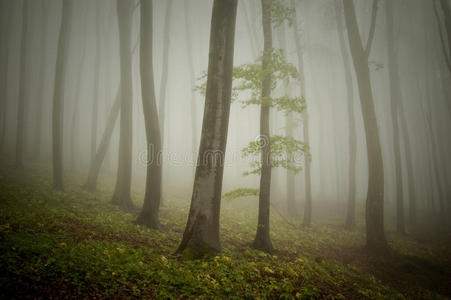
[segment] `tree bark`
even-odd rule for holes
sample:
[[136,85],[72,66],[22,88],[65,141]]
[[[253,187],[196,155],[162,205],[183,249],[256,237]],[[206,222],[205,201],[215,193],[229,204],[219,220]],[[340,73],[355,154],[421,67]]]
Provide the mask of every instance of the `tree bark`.
[[[271,175],[271,159],[269,118],[270,114],[270,101],[272,81],[271,74],[267,73],[264,77],[262,83],[260,121],[260,141],[262,150],[261,155],[261,170],[260,185],[257,232],[252,246],[257,249],[268,252],[273,252],[273,247],[270,238],[270,197]],[[271,62],[272,44],[271,11],[272,0],[261,0],[262,14],[262,21],[264,36],[264,47],[262,65],[262,70],[267,70]]]
[[356,227],[355,216],[355,210],[356,202],[355,204],[356,190],[356,152],[357,148],[356,143],[357,139],[354,106],[354,94],[350,60],[345,43],[345,37],[344,26],[342,18],[342,6],[336,1],[336,7],[337,29],[339,40],[341,54],[343,63],[345,84],[346,84],[347,98],[347,106],[349,122],[349,150],[348,197],[345,227],[347,229],[352,229]]
[[[309,227],[311,225],[312,213],[312,206],[311,183],[311,164],[309,156],[304,156],[304,176],[305,196],[305,200],[303,220],[303,226]],[[301,41],[298,31],[298,26],[300,26],[298,20],[297,15],[295,10],[293,16],[293,35],[295,42],[296,46],[296,50],[298,61],[298,69],[300,76],[301,90],[301,94],[305,95],[306,92],[305,75],[303,53]],[[307,110],[306,111],[303,118],[303,135],[305,144],[309,145],[310,141],[309,136],[309,122]],[[295,2],[292,0],[292,6],[294,10],[295,8]]]
[[84,188],[87,190],[92,192],[96,190],[97,185],[97,181],[100,170],[103,163],[110,144],[114,129],[116,123],[118,118],[121,105],[121,101],[120,94],[120,87],[117,92],[115,100],[110,112],[108,116],[107,122],[98,148],[94,159],[92,164],[91,164],[86,183],[85,182]]
[[193,258],[207,256],[220,251],[219,222],[224,160],[227,138],[231,96],[233,61],[237,0],[215,0],[213,6],[211,25],[209,61],[204,114],[199,152],[189,215],[183,238],[176,252],[183,253],[186,258]]
[[120,96],[121,100],[120,117],[119,159],[116,184],[114,193],[111,202],[126,210],[132,210],[134,207],[130,194],[131,190],[132,148],[132,101],[133,97],[132,82],[132,62],[131,47],[132,25],[132,18],[134,7],[134,1],[127,1],[117,0],[118,25],[119,29],[120,77]]
[[18,169],[23,167],[23,163],[24,141],[26,124],[25,126],[26,103],[28,95],[29,83],[28,84],[29,74],[28,62],[29,34],[28,30],[29,18],[28,14],[29,0],[24,0],[22,8],[22,25],[20,51],[20,68],[19,89],[18,102],[16,136],[15,165]]
[[388,250],[388,246],[385,235],[384,228],[384,176],[382,156],[380,141],[371,85],[368,63],[368,59],[362,45],[355,13],[355,9],[353,0],[343,0],[345,19],[348,32],[348,38],[358,85],[360,99],[365,130],[366,141],[367,145],[369,174],[368,183],[368,190],[366,204],[366,244],[367,250],[374,252],[384,252]]
[[137,223],[145,225],[151,229],[161,230],[159,218],[159,212],[161,200],[162,165],[161,162],[161,138],[155,94],[152,52],[153,54],[153,45],[152,41],[153,35],[153,21],[152,12],[153,14],[152,0],[141,0],[140,55],[140,68],[142,97],[147,143],[147,164],[146,187],[144,201],[142,209],[137,219]]
[[64,94],[64,88],[66,73],[67,59],[69,47],[69,38],[72,16],[72,8],[73,4],[72,0],[64,0],[62,4],[62,16],[61,25],[59,33],[56,65],[53,101],[52,122],[52,135],[53,141],[52,145],[53,155],[53,185],[55,189],[62,190],[63,188],[63,163],[62,159],[63,133],[63,116]]

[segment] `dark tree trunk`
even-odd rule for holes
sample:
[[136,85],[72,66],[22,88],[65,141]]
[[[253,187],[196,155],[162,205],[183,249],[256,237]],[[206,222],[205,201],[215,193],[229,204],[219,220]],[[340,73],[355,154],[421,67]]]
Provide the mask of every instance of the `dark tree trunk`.
[[22,10],[22,26],[20,52],[20,69],[19,90],[18,103],[17,118],[16,141],[16,145],[15,166],[19,168],[23,167],[24,138],[26,125],[25,124],[26,104],[29,86],[28,81],[29,76],[28,71],[28,50],[29,36],[28,30],[29,18],[28,14],[29,0],[24,0]]
[[110,144],[114,129],[116,123],[118,118],[121,105],[121,100],[120,95],[121,93],[119,88],[113,105],[109,114],[103,134],[98,148],[94,159],[90,167],[88,175],[87,180],[84,186],[85,189],[92,192],[96,190],[98,176],[100,172],[101,167],[105,159],[106,154]]
[[72,13],[72,8],[73,4],[72,0],[64,0],[62,6],[62,15],[61,24],[58,41],[58,45],[56,65],[53,101],[52,122],[52,132],[53,142],[52,146],[53,154],[53,185],[55,189],[63,190],[63,163],[62,159],[63,133],[63,116],[64,94],[64,88],[66,73],[66,69],[69,46],[69,34],[71,25]]
[[48,10],[49,6],[47,1],[43,1],[41,5],[42,13],[41,11],[42,21],[41,46],[40,49],[41,55],[41,59],[39,67],[39,81],[37,95],[37,99],[38,103],[36,106],[36,115],[33,140],[33,150],[34,148],[33,159],[34,161],[38,161],[40,157],[41,143],[42,119],[42,114],[44,105],[45,105],[44,101],[45,97],[44,92],[44,87],[46,82],[47,48],[48,22]]
[[362,45],[356,18],[354,4],[353,0],[343,0],[344,10],[350,48],[357,80],[361,105],[366,137],[369,174],[367,199],[366,204],[366,246],[369,251],[378,252],[384,252],[388,250],[388,246],[385,235],[384,228],[384,177],[382,155],[379,135],[371,85],[368,59],[369,47],[366,52]]
[[226,149],[231,96],[233,60],[237,0],[215,0],[213,6],[211,25],[209,61],[206,94],[201,139],[189,215],[183,238],[177,252],[183,252],[186,258],[194,258],[209,255],[220,251],[219,226],[220,207],[224,164],[224,156]]
[[195,84],[195,75],[193,63],[192,45],[191,36],[189,17],[189,1],[183,1],[184,5],[185,19],[185,35],[187,48],[188,64],[190,76],[190,81],[191,103],[190,107],[191,111],[191,119],[192,139],[193,159],[199,145],[198,143],[197,132],[197,113],[196,109],[197,105],[196,100],[194,88]]
[[132,62],[131,47],[132,25],[132,18],[134,7],[134,1],[127,1],[117,0],[117,6],[119,33],[120,55],[120,96],[121,100],[120,117],[119,159],[116,184],[114,194],[111,202],[119,206],[125,210],[132,210],[134,207],[130,194],[131,190],[132,148],[132,101],[133,97],[132,84]]
[[153,51],[153,45],[152,41],[153,35],[153,19],[152,15],[153,13],[152,0],[141,0],[140,55],[140,67],[141,81],[142,99],[147,142],[147,165],[146,186],[143,206],[136,223],[145,225],[150,228],[160,230],[159,213],[161,198],[162,167],[161,160],[161,137],[158,116],[155,93],[152,55]]
[[344,25],[342,19],[342,6],[336,1],[336,7],[337,28],[339,40],[341,54],[343,62],[345,83],[346,83],[347,99],[347,106],[349,122],[349,168],[348,197],[345,227],[347,229],[352,229],[356,227],[355,216],[356,176],[356,149],[357,151],[356,143],[357,139],[354,106],[354,94],[350,61],[345,42],[345,38]]
[[[303,222],[303,226],[307,227],[311,225],[312,211],[311,179],[311,170],[310,159],[307,155],[304,158],[304,176],[305,196],[305,200]],[[293,29],[293,34],[296,45],[296,50],[298,61],[298,69],[300,76],[301,88],[301,92],[304,96],[306,92],[305,77],[304,66],[303,53],[301,41],[298,32],[300,24],[299,24],[296,12],[296,10],[293,15],[294,22]],[[303,120],[303,133],[304,141],[308,146],[310,142],[309,135],[309,125],[308,114],[306,111]],[[292,6],[295,10],[295,4],[292,0]]]
[[9,67],[9,49],[10,45],[9,41],[10,37],[10,31],[12,16],[10,12],[11,6],[9,2],[4,1],[2,8],[2,36],[3,42],[1,46],[2,50],[1,61],[1,83],[0,81],[1,86],[0,113],[1,122],[0,133],[0,153],[2,153],[4,148],[5,137],[6,129],[7,121],[6,123],[7,113],[6,114],[7,106],[8,79]]
[[388,65],[391,105],[391,115],[393,131],[393,139],[395,170],[396,199],[397,215],[397,232],[401,234],[405,234],[404,205],[402,169],[402,164],[400,144],[399,123],[398,119],[399,113],[399,103],[402,98],[402,94],[399,81],[398,58],[395,48],[394,26],[393,9],[394,11],[393,1],[386,1],[387,42],[388,49]]
[[[262,148],[261,157],[261,171],[258,216],[258,223],[256,236],[253,242],[252,246],[257,249],[268,252],[273,252],[273,247],[270,238],[270,196],[271,174],[271,159],[269,118],[270,114],[270,106],[268,102],[270,97],[272,81],[271,74],[267,73],[264,77],[262,83],[262,92],[261,97],[262,101],[260,115],[260,140]],[[262,21],[264,36],[264,47],[262,65],[263,70],[267,70],[271,62],[272,44],[271,11],[272,0],[261,0],[262,12]]]

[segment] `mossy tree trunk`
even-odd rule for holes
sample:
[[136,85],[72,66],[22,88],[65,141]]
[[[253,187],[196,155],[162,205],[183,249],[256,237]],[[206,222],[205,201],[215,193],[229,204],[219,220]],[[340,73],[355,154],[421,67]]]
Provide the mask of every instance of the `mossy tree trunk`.
[[[263,251],[270,252],[274,250],[270,239],[270,197],[271,175],[271,161],[270,138],[270,124],[269,120],[270,112],[270,101],[272,81],[272,74],[266,72],[262,82],[260,121],[260,139],[262,151],[261,154],[261,169],[260,186],[258,216],[258,223],[256,235],[252,245],[255,248]],[[262,12],[262,21],[264,37],[264,44],[262,66],[264,73],[269,67],[271,58],[272,46],[271,9],[272,0],[261,0]]]
[[178,248],[177,253],[183,253],[188,258],[195,258],[213,254],[220,251],[219,222],[223,172],[227,138],[231,97],[233,61],[236,16],[237,10],[237,0],[214,0],[211,24],[209,60],[205,104],[200,145],[190,209],[187,223],[182,241]]

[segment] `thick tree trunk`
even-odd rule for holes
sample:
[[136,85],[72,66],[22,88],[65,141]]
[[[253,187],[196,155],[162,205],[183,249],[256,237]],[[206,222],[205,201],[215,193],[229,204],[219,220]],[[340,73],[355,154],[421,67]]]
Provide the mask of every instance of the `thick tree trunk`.
[[[270,238],[270,197],[271,175],[271,160],[269,119],[270,111],[269,99],[271,95],[272,74],[267,73],[263,79],[262,84],[262,92],[261,97],[262,101],[260,115],[260,140],[262,148],[261,157],[261,171],[258,216],[258,223],[256,236],[253,242],[252,246],[257,249],[269,252],[273,251],[273,247]],[[262,12],[262,21],[264,36],[264,47],[262,65],[263,70],[267,70],[271,62],[272,44],[271,11],[271,0],[261,0]]]
[[402,164],[400,144],[399,124],[398,120],[399,112],[399,103],[402,98],[402,94],[399,81],[398,59],[395,47],[394,26],[393,9],[394,9],[392,1],[386,1],[387,42],[388,49],[388,65],[391,105],[391,115],[393,131],[393,139],[395,170],[396,199],[397,215],[397,232],[401,234],[405,234],[404,206],[403,191]]
[[355,210],[356,202],[355,204],[356,190],[356,149],[357,151],[356,143],[357,139],[354,106],[354,94],[350,61],[345,42],[344,25],[342,19],[342,6],[337,2],[336,8],[337,28],[341,54],[343,62],[345,83],[346,83],[347,99],[347,106],[349,122],[349,153],[348,196],[346,217],[345,226],[346,229],[352,229],[356,227],[355,216]]
[[120,94],[121,94],[120,89],[118,89],[114,103],[108,116],[107,122],[98,148],[94,159],[90,167],[88,175],[87,180],[84,186],[85,189],[92,192],[96,190],[98,176],[100,172],[101,167],[105,159],[106,154],[110,144],[114,129],[116,123],[118,118],[121,105],[121,101]]
[[140,67],[141,81],[142,99],[147,141],[147,151],[148,159],[147,164],[146,187],[144,201],[142,209],[137,219],[137,223],[145,225],[150,228],[160,230],[159,213],[161,198],[161,177],[162,173],[161,154],[161,138],[155,94],[152,52],[153,54],[153,45],[152,41],[153,35],[153,19],[152,15],[153,13],[152,0],[141,0],[140,55]]
[[381,148],[376,115],[373,98],[368,63],[367,51],[363,48],[360,36],[355,13],[355,9],[353,0],[343,0],[346,24],[348,31],[348,38],[358,85],[360,99],[365,130],[368,158],[369,177],[368,182],[368,191],[366,205],[366,246],[369,251],[378,252],[384,252],[388,250],[388,246],[385,235],[384,228],[384,174]]
[[189,215],[183,238],[177,252],[183,252],[186,258],[193,258],[207,256],[220,251],[219,222],[224,160],[227,138],[231,96],[235,26],[237,6],[237,0],[214,0],[211,25],[209,62],[204,113],[198,160]]
[[47,1],[44,1],[41,5],[42,13],[41,11],[42,20],[41,45],[40,49],[41,55],[41,59],[39,67],[39,81],[37,95],[37,99],[38,103],[36,106],[36,115],[33,140],[33,150],[34,148],[33,159],[34,161],[38,161],[40,157],[41,144],[42,118],[43,108],[45,104],[44,101],[45,97],[44,92],[44,87],[46,82],[47,58],[47,48],[48,22],[48,8],[49,6]]
[[197,113],[196,109],[197,105],[196,100],[194,88],[195,84],[195,75],[193,61],[191,34],[189,18],[189,1],[183,1],[184,5],[185,19],[185,34],[187,50],[187,54],[188,58],[187,58],[190,76],[190,81],[191,103],[190,107],[191,111],[191,118],[192,140],[192,144],[193,158],[194,158],[199,145],[197,135]]
[[[311,225],[312,213],[312,206],[311,183],[311,164],[309,156],[304,156],[304,176],[305,196],[305,200],[303,220],[303,225],[307,227]],[[305,95],[306,91],[305,76],[303,54],[302,46],[300,37],[298,32],[300,24],[297,17],[296,10],[293,15],[294,22],[293,29],[293,35],[295,42],[296,46],[296,50],[298,61],[298,70],[300,75],[301,89],[301,94]],[[306,110],[303,119],[303,133],[304,141],[308,146],[310,142],[309,135],[309,125],[308,114]],[[292,0],[292,8],[295,9],[295,4],[294,0]]]
[[134,7],[134,1],[127,1],[117,0],[118,24],[119,28],[120,60],[120,96],[121,100],[120,117],[119,159],[116,184],[114,193],[111,202],[119,206],[125,210],[132,210],[134,206],[130,196],[131,188],[132,154],[132,101],[133,97],[132,84],[132,62],[131,47],[132,25],[132,18]]
[[28,95],[29,84],[28,83],[29,73],[28,67],[29,35],[28,30],[29,18],[28,14],[29,0],[24,0],[22,10],[22,25],[20,53],[20,68],[19,91],[18,102],[16,135],[15,166],[19,168],[23,167],[24,138],[26,125],[25,124],[26,103]]
[[63,163],[62,159],[63,133],[63,116],[64,94],[64,88],[66,73],[66,69],[69,46],[69,37],[72,15],[72,8],[73,4],[72,0],[64,0],[62,6],[62,18],[58,41],[58,45],[56,65],[53,101],[52,122],[52,135],[53,141],[52,145],[53,155],[53,185],[55,189],[63,190]]

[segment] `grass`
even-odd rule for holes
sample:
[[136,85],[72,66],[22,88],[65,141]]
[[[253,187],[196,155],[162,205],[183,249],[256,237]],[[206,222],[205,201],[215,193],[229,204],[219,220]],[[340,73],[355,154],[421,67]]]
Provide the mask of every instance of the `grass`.
[[161,221],[166,233],[156,232],[133,223],[135,216],[121,211],[108,203],[110,191],[93,194],[82,191],[77,184],[69,185],[66,192],[52,191],[49,173],[35,170],[19,171],[4,168],[0,172],[0,298],[146,298],[169,299],[179,298],[220,299],[383,299],[445,299],[450,296],[451,269],[449,244],[421,244],[410,238],[389,234],[389,241],[394,253],[384,257],[371,257],[363,251],[364,235],[361,230],[345,231],[336,226],[317,224],[308,229],[297,229],[287,224],[277,214],[272,215],[271,235],[276,251],[272,256],[249,248],[255,233],[256,213],[250,209],[238,209],[232,204],[224,203],[221,214],[221,238],[223,249],[221,254],[211,259],[187,261],[173,254],[181,239],[187,215],[187,204],[166,200],[161,211]]

